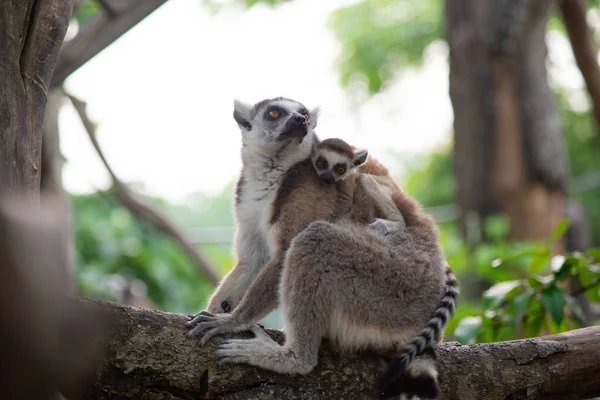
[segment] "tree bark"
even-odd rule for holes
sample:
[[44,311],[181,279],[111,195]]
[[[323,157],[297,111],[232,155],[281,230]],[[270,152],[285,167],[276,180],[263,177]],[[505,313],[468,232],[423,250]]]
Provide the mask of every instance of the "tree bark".
[[1,94],[0,99],[0,174],[2,183],[7,186],[6,191],[25,194],[27,199],[39,202],[41,141],[42,124],[49,84],[54,70],[60,47],[68,26],[73,4],[73,0],[41,0],[35,1],[7,0],[0,2],[0,88]]
[[[542,0],[446,0],[447,38],[450,49],[450,94],[455,116],[454,126],[455,134],[454,160],[458,191],[457,195],[463,229],[466,229],[465,217],[471,213],[484,217],[499,209],[507,213],[510,221],[510,237],[516,239],[548,239],[553,228],[563,216],[566,175],[565,156],[555,103],[547,79],[546,62],[545,29],[550,3]],[[563,251],[563,244],[559,243],[554,251]]]
[[[370,398],[370,389],[377,376],[383,372],[385,364],[383,358],[370,354],[342,355],[325,341],[321,346],[318,367],[307,376],[286,376],[243,365],[218,366],[215,362],[215,347],[221,339],[213,339],[204,347],[200,347],[195,340],[186,338],[183,326],[186,316],[99,302],[93,302],[112,315],[113,328],[103,341],[107,355],[95,375],[94,382],[86,396],[92,399],[146,398],[159,399],[349,399]],[[513,399],[584,399],[600,394],[600,327],[582,329],[547,337],[489,344],[463,345],[454,342],[442,344],[438,351],[443,398],[448,400]],[[284,335],[280,332],[268,330],[269,334],[281,343]],[[237,336],[252,337],[248,332]]]
[[49,205],[63,208],[65,217],[64,222],[65,226],[60,241],[60,248],[64,253],[63,259],[66,260],[63,266],[63,273],[67,286],[67,293],[73,296],[76,292],[75,265],[75,256],[72,223],[72,211],[70,201],[63,188],[62,179],[63,156],[60,151],[59,122],[59,113],[65,96],[60,89],[51,89],[48,96],[43,125],[41,168],[41,206]]

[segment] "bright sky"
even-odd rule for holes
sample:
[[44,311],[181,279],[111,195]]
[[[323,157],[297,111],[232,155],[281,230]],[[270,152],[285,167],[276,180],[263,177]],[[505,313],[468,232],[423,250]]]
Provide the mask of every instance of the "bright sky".
[[[66,90],[88,103],[88,110],[92,119],[99,124],[98,139],[109,161],[118,175],[126,182],[139,183],[147,193],[178,202],[195,192],[216,193],[236,177],[240,168],[240,133],[232,117],[233,98],[251,102],[280,95],[296,99],[311,108],[319,104],[322,110],[317,132],[321,138],[340,137],[358,146],[365,147],[395,173],[400,171],[402,157],[430,151],[451,137],[452,112],[448,92],[447,51],[444,44],[430,46],[423,70],[404,72],[393,87],[372,99],[357,111],[352,109],[347,93],[339,86],[335,62],[339,47],[327,23],[330,12],[352,1],[336,0],[297,0],[273,9],[260,5],[246,11],[230,10],[212,17],[199,0],[171,0],[75,73],[66,82]],[[108,177],[94,152],[75,112],[69,107],[64,107],[60,117],[62,150],[68,161],[64,171],[64,183],[68,190],[78,193],[108,187]]]

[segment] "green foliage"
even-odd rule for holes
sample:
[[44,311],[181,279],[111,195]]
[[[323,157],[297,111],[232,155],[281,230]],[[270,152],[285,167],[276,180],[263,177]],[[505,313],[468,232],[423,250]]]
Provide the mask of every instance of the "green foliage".
[[366,81],[368,94],[374,94],[380,91],[392,80],[399,68],[412,65],[420,65],[425,49],[434,41],[442,38],[442,22],[443,2],[436,0],[424,0],[417,2],[406,0],[365,0],[359,3],[337,10],[330,16],[330,24],[342,46],[342,51],[339,59],[340,83],[346,87],[355,81]]
[[97,1],[92,0],[88,0],[82,2],[80,6],[74,11],[73,17],[80,25],[84,23],[92,17],[102,9],[101,4]]
[[268,5],[273,7],[278,5],[284,3],[291,1],[292,0],[244,0],[244,2],[247,7],[251,7],[258,4],[263,4]]
[[[257,5],[263,4],[270,7],[275,7],[281,4],[287,3],[293,0],[234,0],[233,4],[240,6],[244,8],[250,8]],[[201,0],[203,5],[210,11],[216,14],[222,10],[226,7],[232,4],[224,4],[224,2],[216,0]]]
[[[186,255],[171,239],[155,232],[152,228],[140,222],[116,201],[110,193],[101,192],[91,195],[73,196],[74,219],[77,255],[77,283],[80,294],[101,299],[114,300],[114,294],[111,290],[109,283],[111,276],[119,275],[144,281],[148,289],[147,296],[163,310],[183,312],[192,312],[202,308],[213,289],[212,285],[201,278],[199,274]],[[230,245],[206,245],[201,248],[210,261],[219,266],[222,272],[232,267],[232,261]],[[214,208],[209,206],[202,212],[197,213],[199,219],[207,215],[217,215],[215,211],[224,206],[221,202]],[[186,221],[183,207],[179,207],[177,222]],[[159,207],[166,208],[164,203],[155,201]],[[230,218],[228,211],[224,219]],[[194,214],[188,210],[187,215]]]
[[543,333],[555,333],[580,327],[584,321],[584,316],[576,293],[572,291],[570,283],[575,279],[591,301],[600,302],[600,249],[593,249],[586,253],[576,252],[554,257],[550,257],[553,242],[561,237],[567,229],[569,221],[564,219],[555,229],[548,243],[540,244],[527,251],[513,254],[507,253],[506,259],[499,259],[487,265],[490,271],[503,270],[506,274],[495,276],[497,282],[484,292],[482,300],[483,309],[457,315],[458,321],[453,329],[454,336],[462,343],[507,340],[516,338],[537,336]]
[[455,200],[455,181],[453,172],[452,157],[452,143],[447,143],[426,157],[420,156],[419,158],[407,163],[407,172],[403,179],[403,188],[409,193],[417,198],[424,207],[434,207],[453,203]]

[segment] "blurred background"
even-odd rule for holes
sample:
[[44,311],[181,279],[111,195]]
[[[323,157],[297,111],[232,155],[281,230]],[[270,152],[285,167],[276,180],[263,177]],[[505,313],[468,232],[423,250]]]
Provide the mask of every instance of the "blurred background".
[[[321,138],[338,137],[365,149],[387,166],[406,192],[418,199],[438,220],[444,251],[461,284],[462,299],[446,336],[467,343],[527,337],[596,324],[600,319],[600,203],[600,71],[597,51],[600,1],[566,0],[557,3],[533,0],[387,0],[226,0],[79,0],[55,72],[44,124],[42,192],[63,200],[72,209],[71,237],[65,239],[74,289],[79,295],[187,314],[203,309],[217,279],[233,266],[231,243],[234,230],[232,211],[233,188],[240,169],[240,133],[232,117],[233,98],[251,102],[282,95],[322,109],[317,132]],[[268,326],[281,327],[276,312],[267,319]]]

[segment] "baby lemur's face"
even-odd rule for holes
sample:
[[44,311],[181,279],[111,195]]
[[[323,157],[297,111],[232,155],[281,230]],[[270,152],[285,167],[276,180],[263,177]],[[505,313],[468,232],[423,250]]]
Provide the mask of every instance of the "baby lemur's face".
[[323,183],[332,184],[349,176],[353,171],[367,160],[368,150],[352,150],[351,146],[341,139],[326,139],[320,143],[312,158],[313,166],[319,178]]

